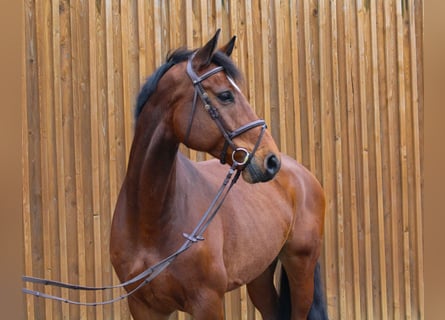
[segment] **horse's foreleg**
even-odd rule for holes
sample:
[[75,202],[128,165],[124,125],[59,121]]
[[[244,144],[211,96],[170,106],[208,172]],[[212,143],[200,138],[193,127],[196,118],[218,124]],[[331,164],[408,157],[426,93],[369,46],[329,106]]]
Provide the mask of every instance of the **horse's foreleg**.
[[276,259],[260,276],[248,284],[247,285],[247,290],[250,298],[255,307],[259,310],[262,316],[263,320],[273,320],[277,319],[278,313],[278,307],[279,301],[277,293],[273,282],[274,278],[274,273],[277,262]]
[[224,320],[224,309],[223,304],[224,294],[222,293],[220,294],[214,291],[205,289],[199,289],[199,296],[195,297],[196,298],[189,302],[193,305],[191,305],[191,310],[186,310],[191,314],[195,320]]

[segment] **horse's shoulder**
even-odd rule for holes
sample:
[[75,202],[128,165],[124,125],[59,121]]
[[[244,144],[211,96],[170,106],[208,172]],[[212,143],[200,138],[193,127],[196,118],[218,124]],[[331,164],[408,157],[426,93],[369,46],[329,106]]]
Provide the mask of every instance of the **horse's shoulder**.
[[313,197],[322,198],[324,197],[323,192],[321,185],[318,180],[313,173],[302,164],[297,161],[289,156],[282,154],[282,162],[281,169],[277,177],[287,188],[292,190],[297,193],[301,197],[303,195],[310,195]]
[[281,169],[282,173],[293,178],[293,180],[297,180],[298,181],[302,180],[305,181],[316,180],[315,176],[310,172],[308,168],[307,168],[296,160],[288,155],[282,154],[281,159],[282,160]]

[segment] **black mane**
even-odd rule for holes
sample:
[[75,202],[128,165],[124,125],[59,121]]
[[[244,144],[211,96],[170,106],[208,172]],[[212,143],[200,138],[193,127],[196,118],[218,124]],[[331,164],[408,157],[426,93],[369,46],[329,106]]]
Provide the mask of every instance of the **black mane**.
[[[135,111],[135,119],[137,120],[144,106],[156,89],[158,83],[164,74],[175,64],[188,60],[194,51],[181,48],[173,52],[167,56],[166,63],[157,69],[147,80],[143,86],[138,96]],[[217,65],[222,66],[225,70],[226,74],[235,80],[240,79],[241,75],[239,71],[228,56],[218,50],[212,57],[212,62]]]

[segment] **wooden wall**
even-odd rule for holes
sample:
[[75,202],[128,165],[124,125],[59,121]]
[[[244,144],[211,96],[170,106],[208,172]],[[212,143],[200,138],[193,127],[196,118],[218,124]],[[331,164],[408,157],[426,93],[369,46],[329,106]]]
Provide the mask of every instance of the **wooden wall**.
[[[239,37],[233,58],[246,76],[246,93],[257,113],[266,120],[282,151],[293,156],[313,171],[324,186],[328,200],[324,245],[322,255],[323,273],[330,319],[422,319],[424,315],[422,226],[423,74],[423,0],[326,0],[288,1],[178,0],[174,1],[64,0],[25,0],[25,26],[23,132],[23,203],[26,274],[58,280],[91,285],[117,283],[109,261],[109,226],[116,198],[125,170],[132,134],[133,107],[140,85],[163,61],[168,51],[181,46],[196,47],[202,45],[221,26],[223,42],[235,34]],[[98,308],[78,307],[27,296],[26,301],[28,319],[129,319],[126,301]],[[242,287],[226,297],[226,319],[259,319]],[[108,299],[112,294],[100,293],[96,295],[53,289],[46,292],[83,300]],[[186,151],[192,159],[204,159],[203,155]],[[182,314],[176,314],[173,319],[190,319]]]

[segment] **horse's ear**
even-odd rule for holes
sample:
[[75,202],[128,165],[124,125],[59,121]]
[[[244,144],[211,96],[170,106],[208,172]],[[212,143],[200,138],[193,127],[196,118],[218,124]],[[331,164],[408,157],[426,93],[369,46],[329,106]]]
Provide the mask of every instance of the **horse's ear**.
[[219,37],[221,29],[218,29],[215,34],[210,41],[197,51],[192,61],[193,68],[196,70],[207,67],[210,63],[213,55],[216,49],[217,44]]
[[229,42],[225,45],[219,49],[222,52],[228,56],[232,56],[231,55],[235,45],[236,36],[233,36]]

